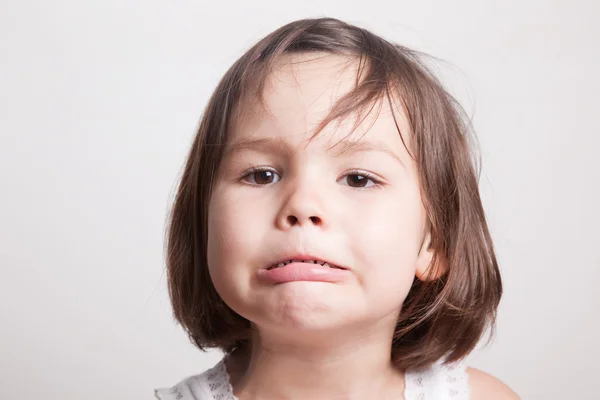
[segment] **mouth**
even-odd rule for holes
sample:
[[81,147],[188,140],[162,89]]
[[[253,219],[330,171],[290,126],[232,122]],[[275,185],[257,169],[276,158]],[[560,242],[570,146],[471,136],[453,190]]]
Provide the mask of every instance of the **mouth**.
[[307,254],[287,254],[277,261],[257,272],[257,278],[266,284],[283,284],[293,282],[323,282],[337,284],[342,284],[352,278],[351,271],[345,267],[335,264],[323,259]]
[[337,265],[324,260],[316,259],[305,259],[295,258],[293,259],[283,260],[276,263],[268,267],[267,270],[271,270],[284,267],[289,264],[294,263],[298,263],[317,264],[323,267],[337,269],[345,270],[346,268]]

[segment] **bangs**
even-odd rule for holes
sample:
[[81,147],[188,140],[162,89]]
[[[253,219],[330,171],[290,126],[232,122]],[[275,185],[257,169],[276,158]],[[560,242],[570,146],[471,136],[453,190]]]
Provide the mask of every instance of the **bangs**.
[[[293,66],[299,64],[307,63],[327,57],[335,56],[347,58],[341,72],[351,68],[356,69],[353,87],[333,104],[331,108],[312,133],[311,140],[318,136],[329,124],[336,124],[336,129],[349,120],[353,120],[353,124],[347,135],[338,142],[330,147],[333,148],[350,136],[371,116],[372,124],[365,130],[365,134],[375,122],[383,107],[384,102],[387,102],[394,119],[397,131],[408,153],[414,158],[412,153],[406,144],[398,123],[394,99],[399,103],[401,108],[399,112],[408,116],[401,94],[401,82],[383,62],[366,54],[359,55],[318,51],[307,52],[296,49],[292,51],[280,49],[267,57],[264,52],[252,58],[256,60],[247,66],[240,74],[241,78],[234,89],[238,94],[232,113],[232,120],[243,121],[246,115],[253,115],[257,107],[267,113],[271,113],[265,98],[265,94],[270,88],[270,83],[281,66]],[[300,55],[304,57],[300,60],[294,60],[289,56]]]

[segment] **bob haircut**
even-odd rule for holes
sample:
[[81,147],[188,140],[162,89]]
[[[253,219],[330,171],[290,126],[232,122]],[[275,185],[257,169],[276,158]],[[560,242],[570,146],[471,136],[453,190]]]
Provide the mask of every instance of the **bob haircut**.
[[365,110],[378,100],[397,96],[400,100],[410,127],[412,137],[410,153],[416,163],[422,199],[428,218],[434,255],[429,270],[438,271],[432,279],[415,279],[403,304],[392,342],[391,357],[396,366],[403,369],[421,369],[441,360],[447,363],[458,361],[470,353],[488,328],[493,328],[502,291],[501,279],[478,188],[478,167],[470,145],[470,124],[462,109],[424,64],[421,53],[387,41],[366,30],[333,18],[301,19],[285,25],[260,40],[236,61],[222,78],[208,102],[189,153],[168,221],[166,247],[167,279],[174,317],[199,349],[218,348],[228,354],[237,348],[249,348],[251,337],[251,323],[224,304],[212,283],[207,266],[207,221],[209,201],[223,154],[232,120],[246,100],[262,99],[265,82],[276,63],[288,54],[313,52],[345,56],[356,59],[366,70],[364,80],[357,79],[355,87],[338,101],[317,129],[317,133],[333,121],[342,119],[354,112]]

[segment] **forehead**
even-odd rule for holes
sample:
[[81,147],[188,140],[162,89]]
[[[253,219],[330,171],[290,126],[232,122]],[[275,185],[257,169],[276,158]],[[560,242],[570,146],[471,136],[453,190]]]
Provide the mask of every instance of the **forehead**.
[[[281,137],[297,143],[304,141],[308,143],[319,125],[339,99],[356,88],[359,71],[358,58],[318,53],[287,54],[280,60],[267,78],[265,84],[262,103],[257,99],[243,103],[232,125],[230,141],[244,139],[270,137]],[[364,110],[353,112],[342,119],[330,124],[319,134],[317,139],[335,143],[343,138],[355,141],[372,139],[385,142],[390,147],[398,150],[398,154],[406,151],[400,137],[399,129],[408,145],[408,124],[399,99],[384,96]],[[352,131],[359,119],[361,121],[356,130]],[[364,71],[360,79],[367,75]]]

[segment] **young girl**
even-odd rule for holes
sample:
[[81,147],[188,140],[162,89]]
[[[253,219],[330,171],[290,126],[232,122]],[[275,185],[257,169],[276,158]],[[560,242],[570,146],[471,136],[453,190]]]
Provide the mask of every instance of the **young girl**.
[[441,399],[514,399],[518,397],[499,380],[460,363],[492,324],[503,289],[478,190],[477,178],[470,151],[468,126],[457,104],[421,62],[416,52],[386,41],[368,31],[332,18],[297,20],[268,35],[241,57],[224,76],[209,102],[187,161],[171,215],[168,237],[168,283],[174,314],[198,349],[219,348],[227,355],[215,366],[168,389],[156,389],[156,397],[163,400],[376,399],[436,400]]

